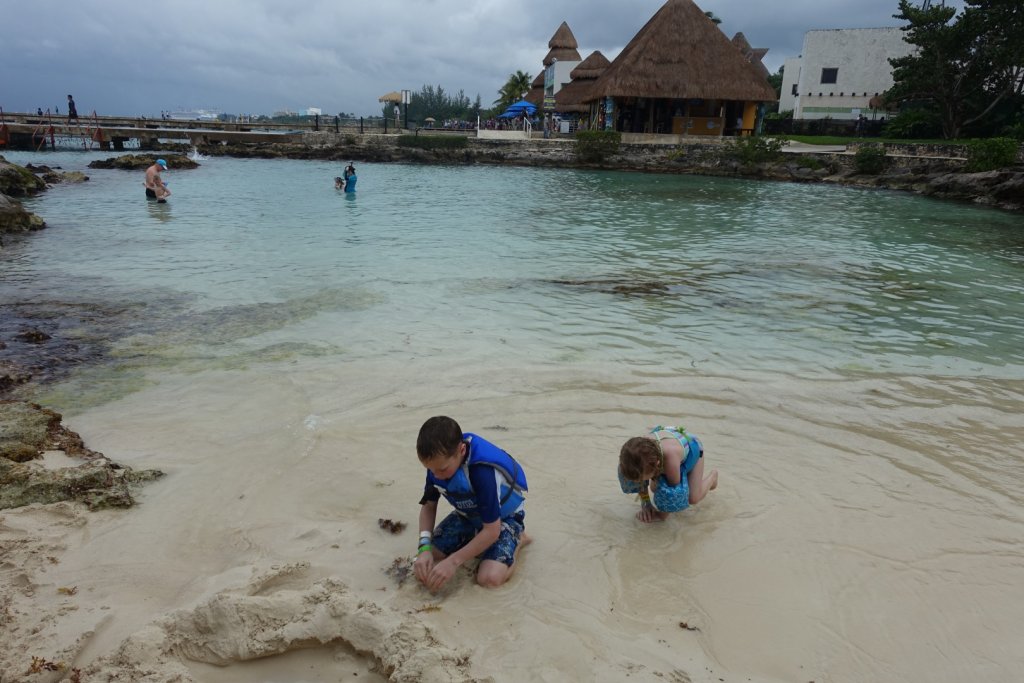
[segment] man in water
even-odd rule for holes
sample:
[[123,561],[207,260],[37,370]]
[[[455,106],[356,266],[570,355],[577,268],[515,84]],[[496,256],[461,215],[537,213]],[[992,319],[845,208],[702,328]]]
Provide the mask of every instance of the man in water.
[[146,195],[147,199],[155,199],[159,202],[165,202],[167,197],[171,194],[165,183],[162,180],[160,175],[162,171],[167,169],[167,162],[163,159],[157,159],[155,163],[148,167],[145,174],[145,181]]

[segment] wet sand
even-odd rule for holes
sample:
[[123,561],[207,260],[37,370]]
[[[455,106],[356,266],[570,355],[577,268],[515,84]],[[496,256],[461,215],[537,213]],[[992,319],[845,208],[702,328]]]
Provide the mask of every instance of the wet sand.
[[[1015,681],[1023,677],[1024,496],[1020,474],[1020,382],[959,379],[669,375],[583,366],[566,369],[497,368],[485,374],[422,360],[411,367],[392,364],[324,365],[323,360],[165,378],[144,391],[69,419],[89,446],[136,468],[162,468],[169,476],[143,489],[136,509],[90,513],[70,504],[5,511],[0,518],[7,623],[1,680],[59,680],[59,671],[27,675],[33,656],[81,670],[81,680],[312,681],[358,680],[637,681]],[[423,471],[413,452],[419,423],[433,414],[448,414],[518,456],[528,473],[527,527],[534,539],[510,583],[494,591],[476,586],[467,567],[437,596],[385,572],[412,555]],[[707,446],[707,466],[721,470],[720,486],[705,501],[663,523],[643,526],[633,518],[637,502],[619,492],[613,471],[620,442],[656,423],[684,422]],[[408,522],[405,532],[392,536],[377,525],[379,517]]]

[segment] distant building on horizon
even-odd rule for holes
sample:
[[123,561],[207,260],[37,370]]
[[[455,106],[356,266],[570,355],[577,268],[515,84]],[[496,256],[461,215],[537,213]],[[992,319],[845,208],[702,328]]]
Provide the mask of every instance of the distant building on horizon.
[[828,119],[856,120],[860,115],[870,116],[881,109],[881,95],[893,86],[893,70],[888,60],[909,55],[915,49],[903,39],[903,30],[894,27],[857,29],[822,29],[806,31],[801,56],[785,60],[779,111],[793,111],[793,119]]
[[301,116],[322,116],[322,109],[317,107],[310,107],[299,112]]

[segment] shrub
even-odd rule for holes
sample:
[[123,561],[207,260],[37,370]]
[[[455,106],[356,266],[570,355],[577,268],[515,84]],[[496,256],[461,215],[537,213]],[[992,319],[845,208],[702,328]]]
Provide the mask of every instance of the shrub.
[[854,157],[854,165],[857,172],[862,174],[873,175],[877,175],[886,169],[888,162],[883,145],[871,144],[873,145],[861,145],[857,150]]
[[968,147],[967,162],[965,169],[969,172],[977,172],[993,170],[1017,164],[1017,158],[1019,143],[1014,138],[991,138],[977,141]]
[[1002,133],[1007,136],[1015,139],[1024,142],[1024,119],[1006,127]]
[[788,142],[777,138],[758,136],[745,136],[731,139],[725,146],[724,152],[727,157],[735,159],[746,165],[774,161],[781,158],[781,147]]
[[400,147],[415,148],[428,150],[447,149],[463,149],[467,147],[468,143],[468,138],[461,135],[446,137],[436,136],[400,135],[396,144]]
[[609,157],[618,153],[621,142],[621,134],[616,131],[589,130],[576,132],[575,151],[580,162],[593,163],[600,163]]
[[887,137],[901,139],[925,139],[942,137],[942,126],[940,118],[936,113],[919,109],[902,111],[884,125],[883,134]]

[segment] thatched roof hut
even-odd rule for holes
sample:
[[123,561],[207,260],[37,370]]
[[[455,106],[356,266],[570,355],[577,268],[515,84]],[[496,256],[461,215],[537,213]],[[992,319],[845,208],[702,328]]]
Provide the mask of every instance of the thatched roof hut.
[[590,89],[596,79],[610,66],[611,62],[599,51],[594,51],[570,72],[571,82],[562,87],[555,96],[555,111],[563,113],[589,113],[590,107],[585,102]]
[[541,107],[544,99],[545,81],[544,71],[540,71],[531,84],[531,89],[524,98],[527,101],[533,104],[539,108]]
[[604,97],[632,97],[678,99],[704,99],[763,102],[776,100],[775,92],[755,66],[751,64],[692,0],[668,0],[636,35],[592,86],[588,99],[592,100]]
[[580,61],[581,57],[578,51],[578,44],[572,32],[567,23],[563,21],[554,34],[548,43],[549,51],[543,61],[545,67],[549,66],[555,61]]

